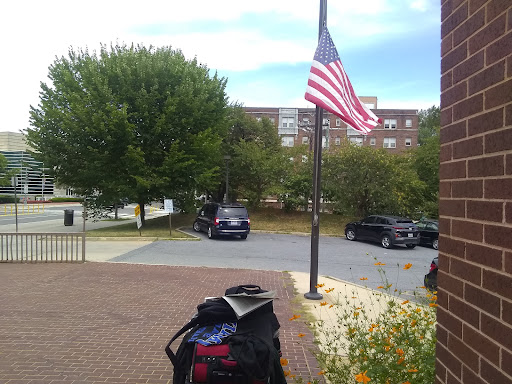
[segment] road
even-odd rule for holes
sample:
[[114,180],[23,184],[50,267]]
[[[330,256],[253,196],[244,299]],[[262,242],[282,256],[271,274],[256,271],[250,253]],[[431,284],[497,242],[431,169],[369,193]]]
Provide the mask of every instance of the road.
[[[138,249],[112,259],[109,261],[134,263],[218,267],[307,272],[310,272],[310,236],[272,234],[251,232],[247,240],[233,239],[222,239],[208,240],[205,234],[198,234],[202,241],[188,242],[156,241]],[[326,275],[361,285],[366,285],[373,288],[383,285],[385,279],[397,289],[410,292],[423,285],[423,276],[427,273],[433,258],[437,255],[437,251],[424,247],[417,247],[413,249],[398,247],[391,249],[383,249],[380,244],[361,242],[352,242],[340,237],[321,237],[319,244],[319,257],[318,270],[320,275]],[[408,262],[413,265],[407,270],[402,269]],[[378,262],[386,264],[385,266],[374,266]],[[378,269],[384,272],[382,277]]]
[[[247,240],[233,239],[221,239],[209,240],[204,233],[195,234],[191,229],[187,231],[199,237],[201,241],[158,241],[147,243],[135,249],[121,246],[120,242],[110,246],[123,248],[123,253],[119,252],[108,261],[132,263],[214,267],[310,272],[310,236],[272,234],[251,232]],[[326,275],[361,285],[366,285],[373,288],[384,285],[386,277],[393,288],[410,293],[423,284],[423,277],[428,271],[431,262],[438,252],[430,248],[417,246],[414,250],[400,246],[392,249],[383,249],[380,244],[360,241],[351,242],[341,237],[321,237],[319,243],[319,256],[318,271],[320,275]],[[30,232],[77,232],[82,230],[81,206],[76,206],[46,208],[44,216],[33,215],[19,216],[19,231]],[[0,232],[10,232],[15,230],[12,218],[0,217]],[[73,226],[63,226],[64,209],[73,209],[75,213],[75,222]],[[116,225],[116,222],[86,222],[87,229]],[[133,212],[129,207],[119,211],[123,215]],[[413,264],[410,269],[404,271],[403,266],[409,263]],[[374,266],[379,261],[385,266]]]

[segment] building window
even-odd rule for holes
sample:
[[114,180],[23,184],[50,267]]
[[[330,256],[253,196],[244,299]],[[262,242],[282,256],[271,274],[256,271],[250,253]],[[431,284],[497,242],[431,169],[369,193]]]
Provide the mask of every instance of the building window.
[[358,145],[358,146],[362,146],[363,144],[363,138],[361,137],[351,137],[350,140],[351,143],[354,143]]
[[282,120],[282,127],[285,128],[293,128],[294,126],[294,118],[292,117],[283,117]]
[[302,144],[308,144],[309,142],[309,138],[307,136],[303,136],[305,137],[302,137]]
[[406,119],[406,127],[408,128],[412,127],[412,119]]
[[341,139],[338,135],[335,139],[335,145],[338,146],[341,144]]
[[395,119],[385,119],[384,124],[384,128],[387,129],[396,129],[397,127],[397,120]]
[[324,118],[323,121],[323,126],[330,126],[330,120],[326,118]]
[[275,118],[273,117],[270,118],[271,123],[275,124]]
[[386,148],[396,148],[396,138],[384,138],[383,147]]
[[336,119],[336,127],[340,127],[341,125],[341,119]]
[[292,136],[282,136],[282,146],[287,147],[293,147],[294,145],[294,137]]
[[371,137],[370,140],[370,145],[375,146],[376,144],[376,139],[375,137]]
[[303,123],[308,124],[309,124],[310,120],[309,118],[303,118]]
[[405,146],[411,146],[412,144],[412,138],[406,138],[405,141]]

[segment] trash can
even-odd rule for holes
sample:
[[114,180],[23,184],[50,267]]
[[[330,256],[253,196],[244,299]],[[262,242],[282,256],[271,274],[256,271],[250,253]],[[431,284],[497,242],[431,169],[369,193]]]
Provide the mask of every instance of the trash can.
[[64,209],[64,225],[67,226],[72,226],[73,224],[74,210],[70,209],[66,209],[65,211]]

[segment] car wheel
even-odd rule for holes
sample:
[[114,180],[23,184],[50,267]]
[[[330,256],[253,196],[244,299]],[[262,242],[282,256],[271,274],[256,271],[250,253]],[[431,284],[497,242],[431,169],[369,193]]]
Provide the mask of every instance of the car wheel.
[[208,229],[207,235],[209,239],[214,239],[215,235],[214,237],[213,231],[211,226],[209,226]]
[[435,239],[432,244],[433,248],[436,250],[438,250],[438,239]]
[[240,237],[240,238],[245,240],[246,238],[247,240],[247,234],[242,234]]
[[381,244],[383,248],[388,249],[392,247],[392,243],[391,238],[389,235],[383,235],[381,238]]
[[193,230],[196,232],[200,232],[200,226],[198,222],[196,220],[193,224]]
[[416,244],[406,244],[407,248],[414,249],[416,246]]
[[345,234],[347,239],[351,241],[357,240],[356,239],[355,231],[351,228],[349,229],[347,229]]

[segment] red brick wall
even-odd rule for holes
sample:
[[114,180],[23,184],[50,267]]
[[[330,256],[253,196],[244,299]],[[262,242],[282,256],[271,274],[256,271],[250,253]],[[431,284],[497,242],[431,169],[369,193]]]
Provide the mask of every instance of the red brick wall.
[[512,0],[441,0],[441,109],[440,220],[438,334],[436,372],[436,383],[450,384],[454,383],[497,384],[512,383]]

